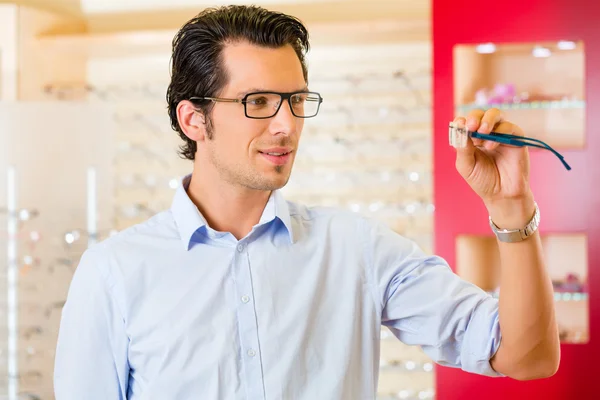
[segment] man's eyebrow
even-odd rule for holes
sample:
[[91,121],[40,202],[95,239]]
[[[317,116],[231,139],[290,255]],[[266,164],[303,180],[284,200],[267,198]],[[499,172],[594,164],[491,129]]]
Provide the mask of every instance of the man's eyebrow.
[[263,88],[252,88],[238,92],[236,96],[240,97],[240,96],[242,97],[249,93],[256,92],[265,92],[269,90],[267,90]]
[[[245,90],[241,91],[236,94],[236,97],[242,97],[248,94],[248,93],[259,92],[276,92],[274,91],[269,89],[261,88],[252,88]],[[305,84],[305,86],[295,91],[296,92],[301,92],[308,91],[308,88]]]

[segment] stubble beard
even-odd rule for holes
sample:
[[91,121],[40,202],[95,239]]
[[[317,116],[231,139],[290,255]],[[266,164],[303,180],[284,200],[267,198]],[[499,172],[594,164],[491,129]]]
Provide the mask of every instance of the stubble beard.
[[[229,164],[223,163],[221,160],[212,149],[209,153],[210,161],[221,179],[235,186],[241,186],[252,190],[271,191],[279,189],[285,186],[290,178],[289,173],[283,180],[279,179],[271,179],[262,175],[258,172],[253,170],[252,166],[245,166],[239,163]],[[286,173],[285,166],[281,165],[271,167],[280,179]]]
[[[217,172],[221,179],[231,184],[254,190],[271,191],[279,189],[283,187],[288,183],[291,173],[287,175],[281,184],[279,180],[273,181],[261,175],[257,171],[253,171],[251,166],[246,167],[242,164],[236,163],[229,165],[225,163],[221,162],[221,158],[217,155],[212,145],[209,150],[209,160]],[[207,127],[207,134],[208,140],[214,143],[214,129],[211,122]],[[272,167],[278,176],[285,174],[285,165],[276,165]],[[284,147],[290,145],[290,140],[287,138],[279,142],[276,146]]]

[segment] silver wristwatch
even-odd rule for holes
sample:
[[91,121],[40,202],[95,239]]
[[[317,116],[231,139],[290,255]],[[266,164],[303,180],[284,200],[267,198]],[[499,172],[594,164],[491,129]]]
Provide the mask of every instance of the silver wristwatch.
[[523,241],[535,233],[538,228],[540,220],[540,212],[537,203],[534,202],[535,208],[535,212],[533,217],[530,221],[524,228],[520,229],[506,230],[508,229],[501,229],[495,225],[490,216],[489,219],[489,223],[492,230],[500,241],[505,242],[511,243]]

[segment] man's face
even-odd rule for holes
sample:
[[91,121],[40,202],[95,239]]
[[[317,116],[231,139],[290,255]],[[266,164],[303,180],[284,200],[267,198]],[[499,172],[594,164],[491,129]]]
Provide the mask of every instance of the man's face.
[[[204,141],[209,161],[214,167],[220,178],[231,184],[249,189],[270,191],[283,187],[287,182],[290,176],[304,122],[303,118],[297,118],[292,114],[287,100],[284,100],[277,114],[270,119],[250,119],[245,116],[243,103],[216,102],[212,112],[212,120],[213,134],[212,139]],[[260,47],[243,42],[235,44],[227,44],[223,51],[223,57],[228,77],[228,83],[217,97],[241,99],[247,93],[260,91],[289,92],[307,90],[300,61],[290,45],[276,49]],[[286,153],[281,156],[266,153]]]

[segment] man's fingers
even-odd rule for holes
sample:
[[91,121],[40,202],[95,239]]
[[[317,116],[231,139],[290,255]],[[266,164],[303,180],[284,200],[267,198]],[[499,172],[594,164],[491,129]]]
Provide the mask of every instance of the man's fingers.
[[[524,136],[523,130],[517,125],[507,121],[503,121],[498,124],[494,129],[494,133],[509,134],[519,136]],[[487,140],[489,141],[485,141],[485,148],[488,150],[493,150],[497,148],[501,143],[491,141]]]
[[472,110],[468,115],[466,119],[466,125],[467,129],[471,131],[475,131],[478,130],[481,121],[484,116],[485,112],[486,111],[482,110],[476,109],[477,110]]
[[485,112],[481,120],[478,130],[481,133],[487,134],[496,128],[497,125],[504,121],[504,117],[502,112],[496,108],[491,108]]
[[[524,136],[524,133],[520,127],[505,120],[504,114],[498,108],[491,108],[486,111],[478,109],[470,111],[467,117],[458,117],[453,121],[460,126],[464,126],[470,131],[476,131],[483,134],[490,134],[490,132],[511,134],[520,136]],[[495,141],[472,138],[468,141],[470,146],[462,150],[463,156],[470,155],[474,152],[474,147],[482,147],[488,150],[494,150],[501,144]],[[464,159],[460,163],[469,162],[471,160]]]

